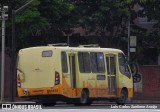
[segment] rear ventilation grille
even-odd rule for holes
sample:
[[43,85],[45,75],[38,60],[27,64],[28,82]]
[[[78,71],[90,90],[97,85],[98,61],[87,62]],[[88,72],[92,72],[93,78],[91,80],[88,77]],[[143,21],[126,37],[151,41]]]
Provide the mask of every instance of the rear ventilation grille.
[[59,43],[55,44],[46,44],[49,46],[57,46],[55,47],[59,46],[62,47],[60,46],[64,46],[68,47],[67,44],[68,43]]

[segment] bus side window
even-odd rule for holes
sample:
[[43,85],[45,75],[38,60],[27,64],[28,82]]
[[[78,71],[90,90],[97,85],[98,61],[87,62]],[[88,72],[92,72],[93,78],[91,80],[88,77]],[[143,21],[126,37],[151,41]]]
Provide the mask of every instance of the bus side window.
[[90,54],[91,60],[92,72],[95,73],[104,73],[105,72],[104,61],[104,56],[102,52],[96,52],[98,53],[95,52],[91,52]]
[[106,57],[106,63],[107,69],[107,73],[110,74],[109,63],[109,57]]
[[110,57],[110,71],[112,75],[115,75],[116,73],[116,67],[115,69],[116,66],[115,61],[115,57]]
[[68,73],[68,69],[67,58],[66,52],[61,52],[61,58],[62,70],[64,73]]
[[97,60],[98,68],[98,72],[103,73],[105,72],[104,61],[104,56],[102,52],[98,53],[97,54]]
[[81,73],[90,73],[91,72],[90,63],[90,57],[88,52],[78,52],[78,55],[79,67]]
[[92,71],[93,73],[97,73],[98,71],[97,62],[96,53],[92,53],[94,52],[90,53],[91,63]]

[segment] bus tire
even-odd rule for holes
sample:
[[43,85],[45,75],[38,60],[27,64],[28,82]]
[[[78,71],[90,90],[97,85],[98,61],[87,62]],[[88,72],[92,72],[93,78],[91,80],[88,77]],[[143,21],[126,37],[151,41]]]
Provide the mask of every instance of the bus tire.
[[122,90],[121,93],[121,94],[120,98],[116,101],[118,105],[124,105],[126,102],[128,95],[127,96],[127,91],[126,90]]
[[82,89],[81,96],[78,103],[75,103],[76,106],[83,105],[90,105],[92,102],[90,98],[89,97],[89,91],[85,89],[83,91]]

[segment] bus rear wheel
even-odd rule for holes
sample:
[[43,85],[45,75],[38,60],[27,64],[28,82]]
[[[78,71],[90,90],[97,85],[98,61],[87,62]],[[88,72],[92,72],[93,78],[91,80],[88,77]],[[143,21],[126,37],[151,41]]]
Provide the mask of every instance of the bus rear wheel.
[[81,94],[80,103],[85,105],[86,104],[88,103],[89,97],[88,92],[84,90],[83,90]]
[[126,90],[122,90],[121,92],[121,96],[120,97],[117,101],[117,104],[120,105],[124,105],[127,99],[128,95],[127,96],[127,91]]
[[78,103],[75,103],[75,105],[90,105],[92,102],[90,98],[89,97],[89,91],[87,90],[82,90],[80,99],[79,99]]

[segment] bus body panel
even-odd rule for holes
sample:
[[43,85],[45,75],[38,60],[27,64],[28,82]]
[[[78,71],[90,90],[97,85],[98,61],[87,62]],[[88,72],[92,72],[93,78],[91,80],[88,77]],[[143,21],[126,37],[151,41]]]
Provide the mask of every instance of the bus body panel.
[[27,50],[20,51],[19,54],[19,60],[18,67],[17,69],[23,72],[24,76],[24,82],[20,84],[22,88],[35,88],[50,87],[54,86],[54,81],[55,77],[54,76],[54,59],[53,57],[49,58],[43,58],[42,55],[42,51],[44,50],[34,49],[25,49]]
[[[118,53],[124,53],[121,51],[116,49],[96,48],[82,48],[60,47],[55,47],[44,46],[40,47],[35,47],[31,48],[23,49],[19,51],[19,57],[17,71],[17,76],[20,77],[17,81],[17,83],[19,79],[21,80],[20,85],[21,86],[17,86],[18,94],[19,97],[26,97],[42,95],[60,95],[64,96],[68,98],[79,98],[81,97],[81,93],[83,89],[88,89],[89,91],[89,97],[96,98],[104,97],[105,98],[120,97],[121,91],[123,88],[127,88],[129,98],[133,97],[133,85],[132,78],[133,77],[129,78],[120,72],[119,67],[118,57]],[[81,73],[80,71],[78,57],[78,52],[102,52],[104,57],[105,69],[106,70],[102,73],[92,73],[94,72],[86,73]],[[107,69],[107,61],[106,56],[108,56],[109,54],[111,64],[109,65],[112,66],[112,62],[111,61],[114,56],[116,70],[115,75],[109,75]],[[66,73],[62,71],[62,62],[61,55],[62,51],[66,53],[67,59],[68,72],[66,72]],[[108,81],[112,78],[114,78],[115,82],[115,90],[113,93],[109,91],[109,85]],[[57,72],[59,75],[60,81],[59,79],[59,84],[55,84],[56,75]],[[53,53],[50,57],[50,53],[47,54],[47,50],[48,51]],[[43,51],[46,51],[46,53],[43,58]],[[75,74],[74,78],[73,74]]]

